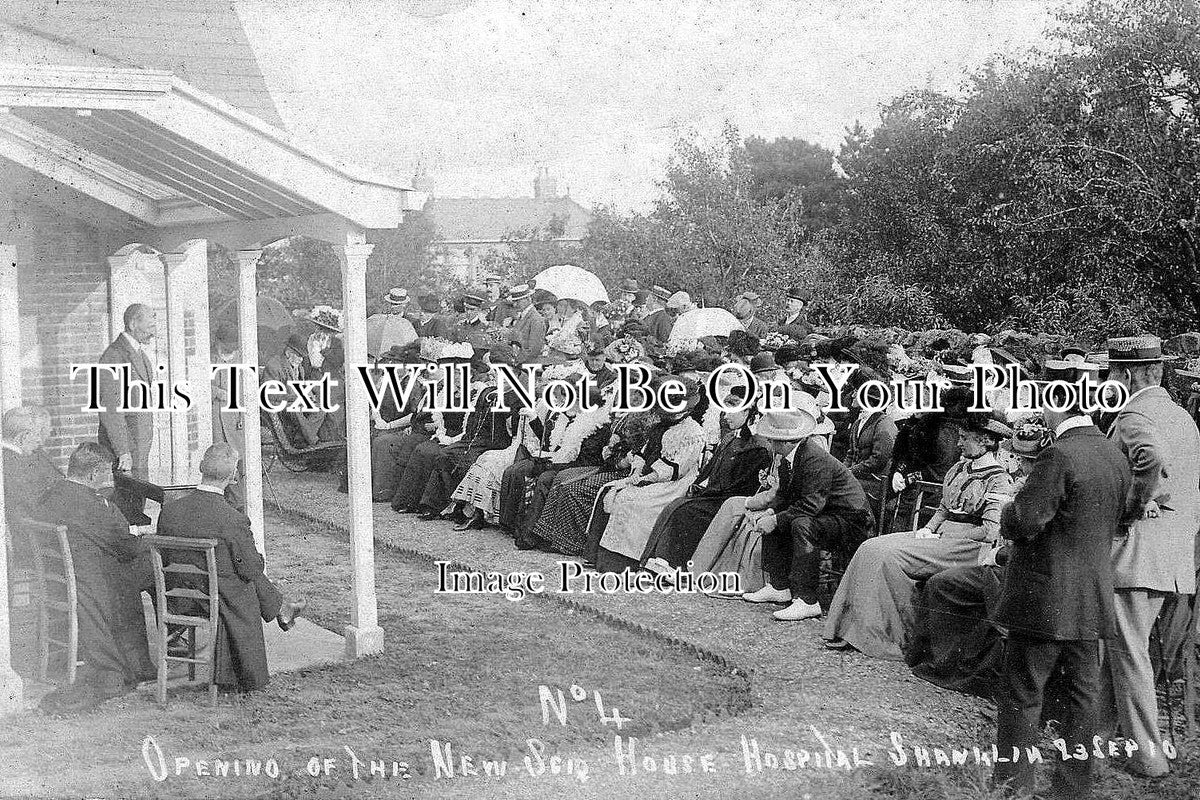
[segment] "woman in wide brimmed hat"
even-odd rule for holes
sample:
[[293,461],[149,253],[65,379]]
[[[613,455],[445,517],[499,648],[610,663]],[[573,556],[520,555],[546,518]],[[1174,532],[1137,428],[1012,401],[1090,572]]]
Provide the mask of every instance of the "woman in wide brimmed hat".
[[929,521],[915,531],[905,531],[868,539],[856,552],[839,585],[829,610],[824,635],[830,647],[853,646],[867,655],[900,661],[914,625],[912,599],[917,584],[948,568],[974,565],[999,536],[1001,502],[997,498],[1011,494],[1012,480],[995,455],[1001,441],[1011,435],[1011,429],[986,414],[969,414],[959,434],[960,459],[945,475],[940,506]]
[[672,501],[683,495],[696,477],[706,442],[700,420],[707,406],[701,385],[693,380],[667,375],[654,383],[665,387],[672,384],[679,387],[683,405],[677,410],[662,409],[663,421],[639,456],[629,477],[610,484],[597,504],[589,530],[592,536],[599,532],[601,521],[604,525],[597,541],[596,565],[598,570],[619,572],[625,568],[638,566],[658,514]]
[[[722,412],[722,426],[726,432],[713,453],[683,497],[675,499],[658,515],[642,555],[642,564],[652,571],[665,571],[671,567],[685,567],[711,522],[725,501],[734,496],[746,497],[758,492],[762,471],[770,468],[772,459],[769,451],[753,434],[751,425],[758,412],[753,406],[740,412]],[[734,405],[745,396],[745,385],[729,389],[725,405]]]
[[[990,698],[999,684],[1002,649],[1000,634],[989,619],[999,602],[1004,572],[1002,565],[1007,561],[1003,548],[997,548],[983,558],[984,564],[940,572],[928,580],[917,603],[917,634],[907,654],[914,675],[943,688]],[[1020,425],[999,447],[1017,461],[1019,476],[1011,491],[1014,496],[1032,469],[1037,458],[1052,442],[1051,433],[1041,420]]]

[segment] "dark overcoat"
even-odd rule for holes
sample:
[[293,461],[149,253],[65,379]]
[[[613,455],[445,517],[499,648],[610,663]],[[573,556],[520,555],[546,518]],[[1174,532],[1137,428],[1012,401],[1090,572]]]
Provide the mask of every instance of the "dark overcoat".
[[1001,597],[994,621],[1014,635],[1030,638],[1075,641],[1104,639],[1112,632],[1114,591],[1110,555],[1114,540],[1119,535],[1131,478],[1129,465],[1123,453],[1093,425],[1066,430],[1053,445],[1042,452],[1024,486],[1001,516],[1001,536],[1013,542]]

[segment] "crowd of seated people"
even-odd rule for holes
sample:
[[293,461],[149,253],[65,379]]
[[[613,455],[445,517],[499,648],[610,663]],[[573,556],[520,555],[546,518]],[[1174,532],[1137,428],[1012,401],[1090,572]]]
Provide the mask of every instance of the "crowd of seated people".
[[[457,415],[426,412],[422,395],[377,421],[373,453],[374,499],[428,521],[448,519],[459,532],[496,526],[520,549],[541,549],[574,558],[599,571],[731,571],[741,578],[740,600],[773,605],[778,621],[819,620],[826,647],[910,663],[917,675],[939,685],[996,697],[1006,710],[1002,740],[1028,738],[1029,704],[1041,704],[1049,676],[1099,640],[1117,638],[1102,675],[1079,678],[1088,703],[1073,708],[1072,736],[1098,730],[1153,740],[1153,674],[1148,655],[1150,630],[1166,596],[1194,592],[1196,533],[1200,526],[1197,436],[1160,340],[1151,336],[1115,338],[1090,348],[1062,339],[1006,331],[993,337],[955,332],[816,328],[807,317],[808,292],[792,289],[777,325],[769,325],[753,292],[734,299],[735,314],[745,329],[688,341],[670,338],[672,321],[697,305],[683,294],[626,280],[613,304],[556,303],[528,283],[480,310],[480,292],[464,296],[468,326],[445,343],[425,336],[381,359],[439,365],[443,382],[453,364],[465,364],[479,399],[494,391],[496,364],[541,364],[541,381],[594,378],[594,395],[586,405],[518,407],[497,414],[484,401]],[[1010,390],[988,390],[991,411],[970,410],[974,364],[1012,366],[1028,381],[1113,379],[1133,398],[1120,412],[1033,413],[1017,409]],[[722,412],[707,394],[708,377],[727,362],[746,365],[761,392],[773,382],[787,382],[799,398],[787,409]],[[677,410],[615,411],[610,383],[614,365],[636,363],[650,368],[655,389],[668,384],[683,401]],[[864,381],[901,376],[939,382],[943,387],[939,409],[896,403],[884,410],[862,411],[855,392]],[[1021,627],[1020,619],[1070,613],[1038,602],[1086,608],[1089,625]],[[1101,572],[1067,568],[1058,550],[1092,558],[1115,540],[1114,559]],[[1044,583],[1057,569],[1091,595],[1058,598]],[[1082,471],[1061,471],[1083,452],[1101,463],[1086,486],[1077,486]],[[1075,494],[1100,490],[1120,495],[1120,502],[1080,510]],[[1132,770],[1161,775],[1166,763],[1147,752],[1129,759]],[[716,385],[727,407],[746,395],[746,385],[724,378]],[[816,369],[851,372],[835,398]],[[1055,775],[1056,786],[1080,789],[1080,775],[1067,770]],[[1023,786],[1030,776],[1021,770],[1000,777]],[[1037,566],[1027,552],[1049,553],[1043,574]],[[1034,565],[1012,577],[1011,557]],[[1150,544],[1147,529],[1171,530]]]

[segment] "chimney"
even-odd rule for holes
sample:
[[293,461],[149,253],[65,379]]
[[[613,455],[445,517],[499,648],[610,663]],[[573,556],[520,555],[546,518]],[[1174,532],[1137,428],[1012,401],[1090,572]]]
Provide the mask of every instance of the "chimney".
[[546,200],[553,199],[558,197],[557,184],[556,180],[550,173],[547,167],[542,167],[534,181],[534,195],[535,199]]
[[436,185],[434,179],[429,175],[423,162],[418,162],[412,182],[413,189],[426,194],[431,198],[434,196]]

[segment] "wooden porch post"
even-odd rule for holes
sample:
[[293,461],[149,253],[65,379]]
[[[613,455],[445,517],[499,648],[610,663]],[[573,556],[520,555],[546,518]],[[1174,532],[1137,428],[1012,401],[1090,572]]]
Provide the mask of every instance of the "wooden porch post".
[[[244,439],[245,443],[243,484],[245,492],[245,505],[258,550],[265,556],[265,542],[260,413],[258,403],[259,382],[256,370],[244,370],[243,398],[245,407],[244,416]],[[237,254],[239,286],[238,301],[239,334],[242,363],[257,368],[258,362],[256,269],[262,250],[239,250]]]
[[[23,683],[11,665],[11,637],[8,579],[7,544],[0,546],[0,715],[23,710]],[[7,360],[11,357],[6,347],[0,347],[0,397],[7,397],[9,388],[6,384],[8,377]],[[9,536],[5,512],[3,493],[3,463],[0,459],[0,529],[7,543]],[[5,270],[15,269],[16,258],[15,247],[7,245],[0,245],[0,263],[4,264]],[[0,325],[4,325],[6,339],[10,332],[15,335],[18,324],[18,317],[0,317]]]
[[374,561],[373,508],[371,489],[371,456],[369,403],[366,388],[357,374],[356,365],[367,365],[365,276],[367,259],[374,246],[364,242],[361,236],[349,235],[345,247],[338,248],[343,272],[344,334],[348,480],[354,599],[350,624],[345,630],[346,654],[353,658],[381,651],[383,647],[383,631],[378,622]]
[[0,413],[22,404],[22,377],[18,292],[18,272],[14,246],[0,245],[0,319],[10,323],[0,326],[0,366],[4,373],[0,380],[3,389],[0,395]]
[[[210,376],[211,355],[210,350],[208,299],[208,241],[200,239],[187,242],[176,252],[162,254],[167,267],[167,319],[170,348],[170,381],[187,380],[193,403],[187,413],[171,414],[173,459],[172,468],[172,483],[185,484],[197,481],[199,463],[204,451],[212,441],[212,426]],[[189,323],[192,331],[191,350],[189,354],[187,335]]]

